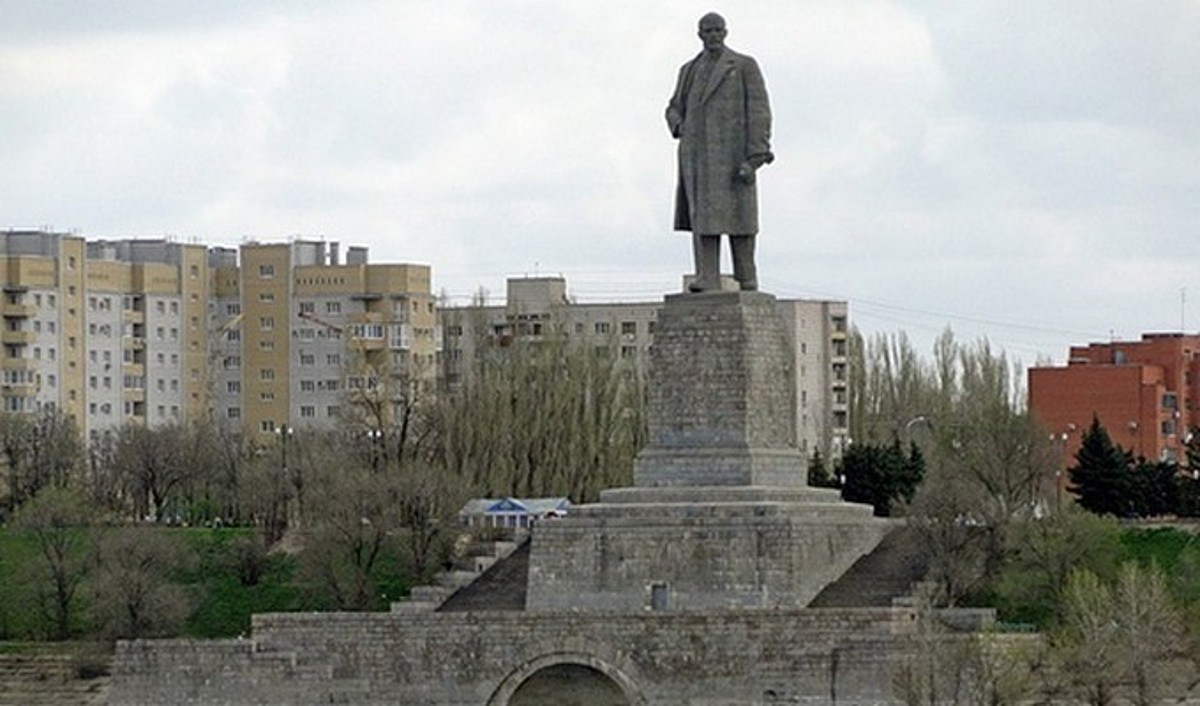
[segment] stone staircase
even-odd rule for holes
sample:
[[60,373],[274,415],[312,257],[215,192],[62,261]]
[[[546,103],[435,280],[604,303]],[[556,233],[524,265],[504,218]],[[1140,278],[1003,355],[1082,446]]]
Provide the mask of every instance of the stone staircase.
[[50,654],[2,653],[0,657],[0,706],[100,706],[107,703],[110,682],[111,654],[83,660],[77,656],[66,654]]
[[[447,601],[475,583],[524,547],[527,567],[528,545],[529,540],[527,536],[522,542],[506,540],[480,541],[472,544],[464,556],[458,559],[450,570],[440,574],[434,584],[414,587],[410,590],[409,600],[391,603],[391,612],[427,611],[440,610]],[[521,609],[525,606],[522,592]]]
[[888,607],[911,596],[915,587],[923,580],[928,572],[930,559],[929,553],[916,530],[901,524],[890,531],[873,551],[859,558],[845,574],[822,590],[807,607],[814,608],[851,608]]
[[437,608],[438,612],[496,611],[519,611],[525,609],[531,540],[527,537],[518,547],[505,557],[495,562],[475,580],[459,589]]

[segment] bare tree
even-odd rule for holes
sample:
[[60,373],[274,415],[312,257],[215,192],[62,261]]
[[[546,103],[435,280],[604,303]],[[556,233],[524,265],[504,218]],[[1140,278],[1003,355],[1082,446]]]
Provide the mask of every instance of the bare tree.
[[321,510],[314,512],[314,521],[307,527],[304,551],[301,556],[302,573],[314,587],[339,609],[366,610],[376,607],[376,569],[384,555],[395,550],[395,536],[399,526],[398,492],[395,477],[360,467],[332,468],[314,479],[313,487],[321,499]]
[[1128,563],[1122,569],[1115,585],[1108,585],[1090,571],[1075,571],[1068,580],[1063,594],[1064,612],[1062,624],[1051,638],[1060,676],[1080,699],[1093,706],[1108,706],[1122,697],[1139,706],[1161,703],[1164,698],[1182,696],[1187,686],[1191,665],[1184,652],[1186,642],[1180,613],[1169,595],[1166,579],[1156,567],[1144,568],[1135,563]]
[[172,574],[187,566],[194,558],[178,538],[161,529],[148,527],[127,527],[105,531],[99,539],[93,559],[95,566],[93,613],[104,633],[111,637],[131,639],[176,634],[189,614],[189,603],[184,589],[170,579]]
[[36,495],[43,488],[54,486],[63,487],[81,466],[83,449],[78,430],[74,423],[59,411],[47,408],[35,415],[0,413],[0,452],[7,467],[7,496],[3,498],[3,508],[9,512],[16,510],[22,503]]
[[88,540],[88,528],[93,510],[83,493],[72,487],[55,487],[45,489],[22,506],[16,517],[15,526],[34,535],[41,559],[36,582],[39,601],[44,614],[53,626],[52,634],[55,639],[64,640],[72,635],[78,604],[78,590],[87,573],[84,551]]
[[1024,703],[1032,689],[1031,658],[1037,647],[1036,639],[1029,636],[1013,636],[990,632],[955,632],[943,624],[932,593],[926,592],[917,596],[915,621],[903,647],[893,673],[893,686],[897,695],[909,706],[977,705],[1006,706]]
[[595,499],[600,489],[629,483],[633,458],[645,437],[644,388],[633,368],[622,364],[617,346],[599,347],[568,341],[564,336],[550,335],[536,340],[515,339],[506,347],[483,348],[474,370],[459,393],[445,399],[436,411],[432,426],[436,437],[434,462],[455,477],[466,478],[480,494],[535,496],[566,495],[577,501]]

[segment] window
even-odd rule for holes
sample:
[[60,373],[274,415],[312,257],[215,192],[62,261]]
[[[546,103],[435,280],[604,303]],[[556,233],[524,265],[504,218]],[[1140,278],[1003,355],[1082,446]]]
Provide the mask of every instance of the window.
[[326,355],[326,361],[327,365],[341,365],[340,354],[338,353],[331,353]]
[[301,366],[311,366],[315,365],[315,355],[306,353],[301,353],[299,357]]
[[315,302],[311,301],[301,301],[299,304],[299,313],[303,315],[304,314],[311,314],[315,313]]
[[161,300],[157,300],[155,306],[156,312],[159,314],[165,314],[166,308],[165,302]]
[[98,385],[98,380],[97,376],[89,376],[89,387],[92,389],[97,389]]
[[260,350],[266,351],[270,351],[274,350],[274,341],[263,339],[265,340],[260,340],[259,346]]
[[235,356],[227,356],[224,361],[224,367],[227,369],[235,369],[240,368],[241,364],[241,360],[240,356],[233,355]]
[[608,334],[610,331],[610,326],[609,322],[596,322],[594,325],[594,334]]
[[653,584],[651,587],[651,609],[657,611],[668,610],[669,598],[668,586],[665,584]]
[[629,336],[636,335],[637,331],[637,321],[623,321],[621,324],[621,334]]
[[265,331],[272,331],[274,327],[274,321],[273,317],[260,317],[259,322],[260,330]]
[[226,332],[226,337],[227,341],[234,342],[240,341],[240,330],[236,329],[231,329]]
[[273,432],[275,429],[275,423],[271,420],[262,420],[260,424],[260,431],[265,432]]
[[337,314],[341,313],[341,303],[338,301],[330,301],[326,303],[326,313],[333,314]]
[[241,313],[240,304],[236,303],[230,303],[225,305],[227,315],[231,316],[235,316]]
[[300,408],[300,416],[303,418],[313,418],[316,416],[315,411],[315,406],[307,405],[301,405]]
[[273,293],[269,292],[262,292],[259,296],[259,301],[263,303],[273,303],[275,299]]
[[273,278],[274,274],[274,269],[273,265],[268,264],[264,264],[259,266],[259,274],[260,278],[264,279],[268,279]]
[[240,381],[227,381],[227,392],[233,394],[240,394],[241,390],[241,386]]
[[333,418],[339,416],[340,412],[340,406],[336,405],[331,405],[327,407],[327,416]]
[[197,265],[190,265],[189,268],[189,278],[195,279],[198,277],[199,269]]
[[240,412],[240,408],[236,407],[229,407],[226,411],[227,419],[240,419],[241,415]]
[[260,371],[260,381],[274,381],[275,375],[273,368],[261,368]]
[[315,381],[311,380],[300,380],[300,388],[301,392],[315,392]]
[[169,306],[170,306],[170,313],[173,315],[177,315],[179,310],[178,302],[172,301]]

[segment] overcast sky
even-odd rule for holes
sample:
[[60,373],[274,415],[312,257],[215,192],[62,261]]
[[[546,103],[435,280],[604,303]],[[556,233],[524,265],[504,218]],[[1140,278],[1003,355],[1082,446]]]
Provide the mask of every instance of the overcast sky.
[[217,0],[0,0],[0,227],[49,226],[94,238],[172,236],[216,245],[302,236],[369,246],[372,261],[428,262],[438,289],[462,303],[480,286],[502,299],[506,276],[563,274],[578,301],[651,300],[676,289],[691,264],[688,236],[670,231],[676,154],[662,115],[680,65],[700,50],[696,19],[715,8],[729,21],[728,46],[758,58],[773,103],[775,163],[760,172],[760,282],[778,296],[849,299],[852,319],[866,332],[906,330],[925,353],[928,339],[949,324],[960,338],[984,337],[1030,364],[1040,355],[1062,361],[1069,344],[1200,327],[1200,8],[1198,0],[728,0],[724,3],[632,0],[340,0],[336,2]]

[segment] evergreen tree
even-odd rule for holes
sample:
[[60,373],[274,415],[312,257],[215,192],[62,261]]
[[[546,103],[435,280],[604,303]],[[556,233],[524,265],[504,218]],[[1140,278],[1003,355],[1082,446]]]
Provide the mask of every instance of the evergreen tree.
[[871,504],[877,516],[892,516],[897,503],[910,501],[924,473],[924,459],[916,448],[906,456],[898,439],[894,439],[891,444],[852,444],[839,465],[843,483],[842,497],[847,501]]
[[837,483],[827,467],[819,449],[814,451],[807,468],[807,482],[810,487],[836,487]]
[[1141,517],[1157,517],[1172,514],[1179,514],[1180,498],[1180,482],[1177,465],[1172,462],[1162,461],[1154,462],[1140,459],[1132,471],[1132,482],[1134,486],[1133,499],[1136,504],[1136,516]]
[[1136,514],[1137,504],[1134,496],[1136,487],[1131,469],[1133,462],[1131,454],[1114,443],[1095,415],[1092,424],[1082,437],[1080,450],[1075,454],[1076,464],[1068,470],[1071,483],[1069,490],[1076,495],[1079,505],[1094,513],[1126,517]]

